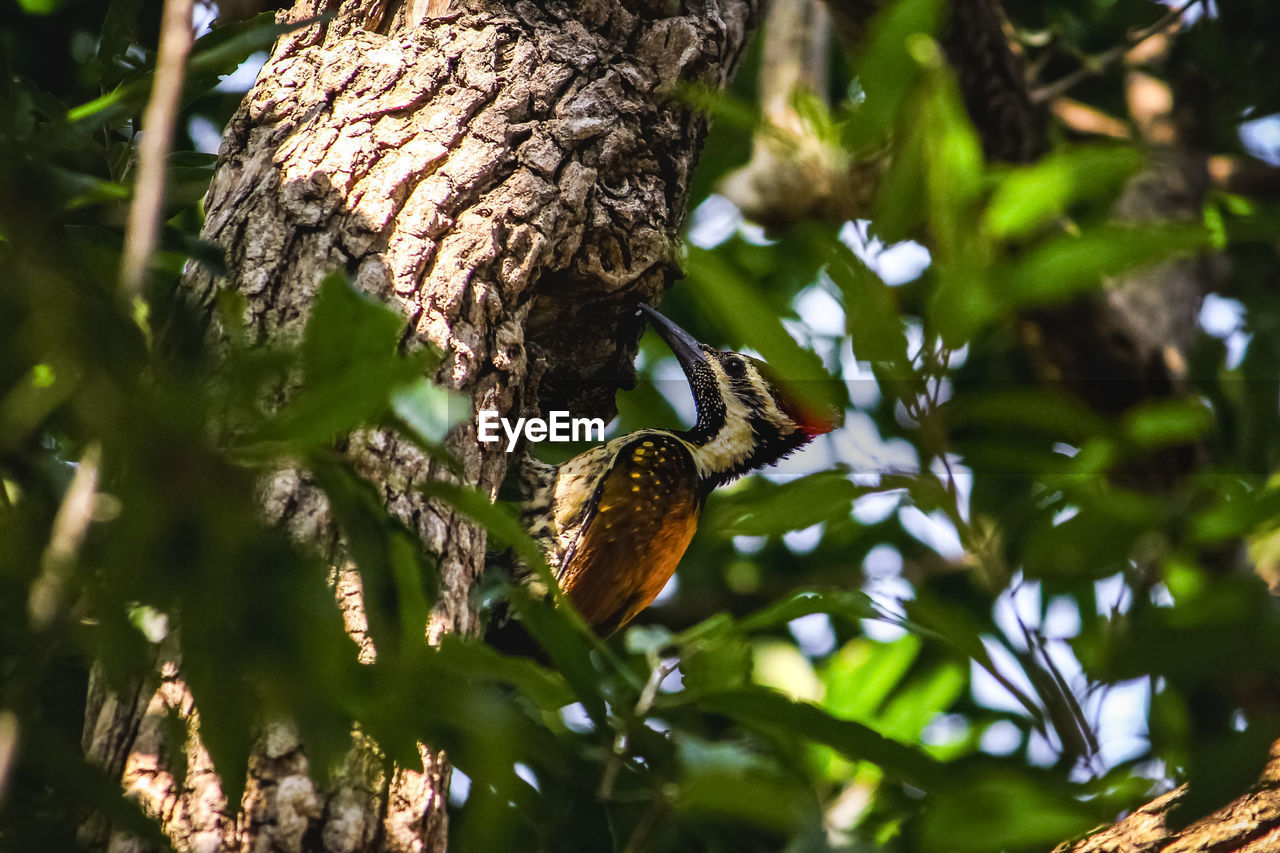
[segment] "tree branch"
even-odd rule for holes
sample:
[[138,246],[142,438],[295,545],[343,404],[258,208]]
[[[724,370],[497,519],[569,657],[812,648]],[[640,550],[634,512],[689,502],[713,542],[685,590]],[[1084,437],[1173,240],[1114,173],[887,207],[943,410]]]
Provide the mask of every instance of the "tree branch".
[[165,193],[165,160],[170,149],[183,87],[185,61],[193,41],[192,24],[193,0],[165,0],[154,81],[143,117],[143,132],[138,148],[138,167],[120,271],[120,294],[128,302],[141,292],[149,263],[156,246]]
[[1041,104],[1052,101],[1061,96],[1087,78],[1103,72],[1110,66],[1124,57],[1127,52],[1151,37],[1165,30],[1178,21],[1190,8],[1202,0],[1187,0],[1183,4],[1171,10],[1154,23],[1132,34],[1123,42],[1097,55],[1084,57],[1082,67],[1054,82],[1033,90],[1031,96],[1033,103]]

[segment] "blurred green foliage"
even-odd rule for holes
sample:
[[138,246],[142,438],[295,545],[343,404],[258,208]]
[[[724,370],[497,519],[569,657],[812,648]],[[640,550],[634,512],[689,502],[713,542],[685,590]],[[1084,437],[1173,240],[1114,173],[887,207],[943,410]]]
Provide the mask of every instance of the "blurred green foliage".
[[[110,684],[151,677],[157,655],[180,629],[184,671],[201,711],[201,732],[233,800],[262,716],[283,713],[296,721],[318,775],[340,766],[356,725],[393,759],[416,762],[418,740],[446,749],[460,772],[453,794],[455,849],[1041,851],[1190,778],[1189,814],[1231,799],[1253,779],[1280,727],[1280,615],[1262,580],[1220,567],[1246,555],[1274,580],[1280,511],[1280,300],[1274,288],[1280,207],[1268,197],[1211,193],[1203,221],[1117,226],[1108,214],[1124,183],[1147,163],[1137,146],[1065,138],[1042,160],[1020,168],[987,164],[935,40],[943,4],[911,0],[890,4],[863,50],[831,72],[849,102],[804,107],[829,144],[892,155],[869,230],[887,243],[916,236],[928,242],[929,264],[908,283],[868,252],[868,226],[814,222],[764,235],[709,199],[719,178],[746,160],[758,50],[723,104],[697,177],[687,276],[662,309],[704,341],[756,350],[789,377],[831,374],[848,380],[848,424],[766,478],[755,476],[715,493],[675,586],[619,638],[602,644],[569,615],[512,589],[510,602],[551,663],[545,666],[450,637],[434,651],[420,641],[435,591],[433,565],[336,450],[334,438],[363,423],[395,425],[432,451],[451,422],[448,396],[421,379],[431,360],[397,355],[399,317],[330,278],[298,346],[248,349],[236,341],[233,301],[221,306],[234,344],[215,364],[175,288],[185,262],[220,263],[198,240],[200,199],[213,159],[192,149],[188,120],[224,125],[239,96],[212,86],[278,31],[268,19],[217,29],[197,41],[172,171],[163,249],[145,304],[121,304],[113,284],[130,190],[132,133],[148,79],[160,3],[149,0],[27,2],[0,29],[0,667],[0,847],[73,849],[75,826],[93,808],[145,836],[155,830],[79,752],[86,686],[94,661]],[[1119,416],[1096,412],[1060,385],[1038,382],[1015,333],[1023,313],[1101,290],[1107,276],[1213,247],[1232,265],[1213,302],[1234,324],[1206,323],[1183,397],[1152,400]],[[1202,18],[1176,41],[1171,83],[1203,94],[1196,128],[1207,151],[1242,155],[1240,121],[1277,112],[1275,8],[1253,0]],[[285,459],[308,468],[326,494],[363,578],[377,663],[360,666],[343,631],[323,560],[262,523],[254,483]],[[1160,15],[1147,0],[1009,2],[1013,23],[1051,81]],[[660,341],[643,341],[641,387],[621,397],[616,431],[676,423],[681,389]],[[1125,486],[1124,471],[1192,441],[1199,447],[1193,472],[1159,495]],[[429,487],[536,564],[537,554],[506,511],[461,488]],[[1071,93],[1104,111],[1121,111],[1120,70],[1105,67]],[[259,401],[300,375],[301,387],[279,411],[264,412]],[[94,495],[83,531],[74,526],[76,485]]]

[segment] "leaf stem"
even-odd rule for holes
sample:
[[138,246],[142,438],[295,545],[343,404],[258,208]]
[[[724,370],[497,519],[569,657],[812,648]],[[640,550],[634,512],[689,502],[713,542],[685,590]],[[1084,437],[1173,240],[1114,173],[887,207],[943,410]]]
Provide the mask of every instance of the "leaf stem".
[[1179,19],[1194,5],[1203,0],[1187,0],[1179,6],[1172,9],[1153,24],[1132,34],[1122,42],[1099,54],[1084,57],[1081,68],[1053,82],[1036,89],[1030,94],[1032,102],[1038,104],[1051,101],[1064,94],[1088,77],[1098,74],[1120,59],[1131,49],[1142,42],[1164,30]]
[[143,132],[138,147],[138,169],[126,232],[120,271],[120,295],[126,303],[131,303],[141,292],[149,265],[157,244],[165,192],[165,161],[171,147],[183,87],[184,67],[193,42],[192,20],[194,0],[165,0],[162,18],[156,68],[152,89],[143,116]]

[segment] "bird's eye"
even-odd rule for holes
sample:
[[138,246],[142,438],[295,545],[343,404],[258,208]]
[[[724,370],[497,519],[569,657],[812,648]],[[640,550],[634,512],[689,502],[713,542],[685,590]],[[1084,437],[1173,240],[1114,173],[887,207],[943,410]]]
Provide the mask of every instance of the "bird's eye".
[[735,354],[728,354],[722,362],[726,374],[732,378],[738,379],[743,377],[746,372],[746,363],[741,357]]

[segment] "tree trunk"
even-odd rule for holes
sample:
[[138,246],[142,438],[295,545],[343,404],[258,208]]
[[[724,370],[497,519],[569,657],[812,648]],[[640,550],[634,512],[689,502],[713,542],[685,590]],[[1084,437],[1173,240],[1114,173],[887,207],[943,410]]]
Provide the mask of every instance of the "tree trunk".
[[[733,71],[757,12],[758,0],[499,2],[495,0],[299,0],[284,17],[299,22],[330,11],[334,17],[283,37],[224,135],[218,169],[207,198],[204,237],[226,253],[228,277],[193,268],[185,284],[218,338],[215,298],[225,289],[243,297],[245,326],[255,343],[297,340],[322,277],[343,269],[360,289],[401,309],[406,349],[434,346],[445,354],[436,380],[467,395],[474,408],[516,415],[566,408],[578,415],[611,417],[615,388],[629,380],[640,324],[631,318],[633,304],[659,296],[677,270],[679,230],[706,121],[672,97],[682,83],[721,89]],[[327,789],[312,777],[305,751],[285,722],[270,722],[251,756],[248,782],[240,808],[225,803],[220,780],[198,738],[198,698],[183,685],[177,648],[162,660],[156,683],[117,695],[95,680],[86,721],[86,750],[136,797],[180,850],[444,850],[448,761],[423,746],[421,768],[385,768],[370,744],[356,743],[341,781]],[[446,507],[421,497],[420,483],[453,476],[392,430],[367,430],[349,438],[346,450],[397,518],[413,530],[440,567],[440,595],[425,636],[479,631],[468,593],[483,567],[485,533]],[[364,629],[358,576],[345,558],[323,495],[304,470],[282,469],[263,488],[267,518],[328,555],[336,570],[337,592],[362,660],[377,654]],[[467,484],[494,495],[506,469],[505,453],[477,444],[473,419],[459,426],[447,440]],[[99,822],[86,825],[86,836],[98,849],[131,850],[141,845]],[[186,778],[174,778],[172,735],[170,714],[186,722]]]

